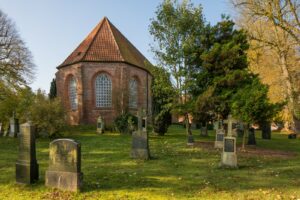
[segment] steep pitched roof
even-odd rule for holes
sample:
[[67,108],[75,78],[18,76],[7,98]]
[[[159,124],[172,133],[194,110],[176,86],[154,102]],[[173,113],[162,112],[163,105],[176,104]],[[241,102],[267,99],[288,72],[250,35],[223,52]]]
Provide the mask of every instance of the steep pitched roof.
[[79,62],[125,62],[133,65],[147,70],[145,63],[147,60],[127,39],[105,16],[101,21],[84,40],[67,58],[62,64],[56,68],[59,68]]

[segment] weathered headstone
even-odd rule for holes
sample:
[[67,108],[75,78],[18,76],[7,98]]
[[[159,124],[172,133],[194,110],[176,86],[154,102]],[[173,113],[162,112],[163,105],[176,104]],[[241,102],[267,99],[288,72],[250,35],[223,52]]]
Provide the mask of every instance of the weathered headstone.
[[71,139],[56,139],[50,143],[49,166],[48,170],[46,172],[46,178],[45,176],[46,186],[47,186],[70,191],[80,191],[82,185],[83,175],[81,171],[81,144]]
[[103,134],[104,132],[105,124],[104,126],[104,121],[100,115],[97,120],[97,133],[99,134]]
[[227,120],[226,120],[228,124],[228,134],[225,138],[224,136],[224,142],[223,151],[221,157],[221,166],[230,167],[237,167],[237,163],[236,144],[236,138],[232,136],[232,123],[237,120],[232,119],[231,115],[229,115]]
[[132,142],[131,157],[135,159],[143,159],[145,160],[150,159],[150,155],[148,138],[147,125],[147,119],[144,115],[141,109],[138,112],[138,130],[133,132],[132,137]]
[[16,182],[19,183],[25,184],[29,184],[33,183],[39,179],[39,166],[36,159],[35,133],[35,129],[33,125],[29,122],[28,123],[22,124],[20,130],[21,128],[21,131],[19,137],[19,152],[18,159],[16,163]]
[[10,127],[9,136],[12,137],[17,137],[19,132],[19,122],[17,118],[15,118],[15,114],[14,113],[12,118],[10,118]]
[[225,131],[222,129],[217,129],[216,132],[215,147],[215,148],[222,149],[223,147],[224,141]]

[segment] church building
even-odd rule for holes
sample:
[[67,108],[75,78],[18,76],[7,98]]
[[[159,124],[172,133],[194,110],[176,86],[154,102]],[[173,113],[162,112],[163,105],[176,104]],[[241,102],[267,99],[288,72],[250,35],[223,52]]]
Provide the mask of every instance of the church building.
[[122,113],[128,111],[136,115],[138,108],[145,109],[150,115],[152,102],[150,89],[152,78],[147,66],[148,61],[126,38],[109,20],[105,17],[66,59],[62,64],[57,67],[56,80],[57,94],[66,110],[69,124],[73,125],[84,124],[95,124],[98,117],[101,115],[106,124],[112,124],[115,118]]

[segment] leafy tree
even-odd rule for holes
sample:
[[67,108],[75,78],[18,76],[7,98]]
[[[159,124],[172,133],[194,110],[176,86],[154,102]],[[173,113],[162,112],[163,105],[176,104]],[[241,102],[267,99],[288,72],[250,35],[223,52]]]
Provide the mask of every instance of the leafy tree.
[[164,135],[167,131],[170,124],[171,126],[171,111],[175,95],[174,89],[171,82],[170,78],[170,74],[164,69],[160,67],[152,66],[151,68],[151,72],[154,78],[152,84],[151,88],[153,101],[153,124],[154,132],[155,132],[160,135]]
[[230,112],[230,104],[233,96],[241,86],[249,81],[249,77],[247,69],[247,58],[246,51],[248,48],[247,38],[243,30],[234,30],[234,22],[223,16],[223,20],[216,25],[209,28],[207,41],[205,46],[207,47],[200,56],[201,61],[199,65],[200,73],[195,74],[196,85],[193,89],[193,95],[197,96],[196,107],[195,111],[208,117],[207,120],[219,117],[226,118]]
[[199,44],[199,39],[204,28],[204,19],[202,13],[202,6],[195,6],[187,0],[185,0],[180,3],[176,0],[165,0],[157,9],[156,14],[156,18],[151,20],[150,32],[154,39],[156,45],[152,48],[160,64],[170,72],[174,85],[174,89],[176,92],[176,100],[174,103],[175,110],[177,113],[185,116],[186,131],[190,139],[192,134],[189,122],[189,114],[191,111],[191,95],[189,91],[190,86],[193,85],[192,72],[193,74],[193,63],[191,62],[196,56],[192,50],[195,44]]
[[[267,96],[268,91],[268,87],[262,84],[258,78],[255,75],[252,79],[251,83],[247,84],[240,88],[238,90],[233,96],[231,106],[231,112],[235,118],[242,120],[244,123],[248,124],[247,127],[249,127],[249,124],[255,123],[264,124],[270,124],[271,121],[280,110],[282,109],[283,103],[270,103],[269,99]],[[262,130],[262,138],[267,139],[271,139],[271,131]]]
[[50,99],[53,99],[57,97],[57,91],[56,84],[56,80],[54,77],[51,82],[49,95],[48,95]]

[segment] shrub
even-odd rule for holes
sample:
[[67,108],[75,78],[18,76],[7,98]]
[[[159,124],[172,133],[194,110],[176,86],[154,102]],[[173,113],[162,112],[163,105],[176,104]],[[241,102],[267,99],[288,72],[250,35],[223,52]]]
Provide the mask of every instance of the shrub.
[[32,104],[29,109],[30,111],[30,119],[36,127],[38,133],[43,132],[49,133],[49,137],[54,137],[58,136],[60,130],[64,127],[66,123],[65,119],[66,119],[64,110],[59,99],[57,98],[50,100],[49,99],[45,93],[39,90],[35,96]]
[[138,121],[137,117],[133,115],[130,113],[126,112],[118,116],[114,121],[115,126],[118,132],[122,133],[123,134],[132,133],[133,130],[137,128],[137,125]]
[[155,133],[162,136],[167,132],[168,128],[171,123],[171,117],[172,117],[169,111],[167,110],[162,110],[161,112],[154,117],[153,129]]

